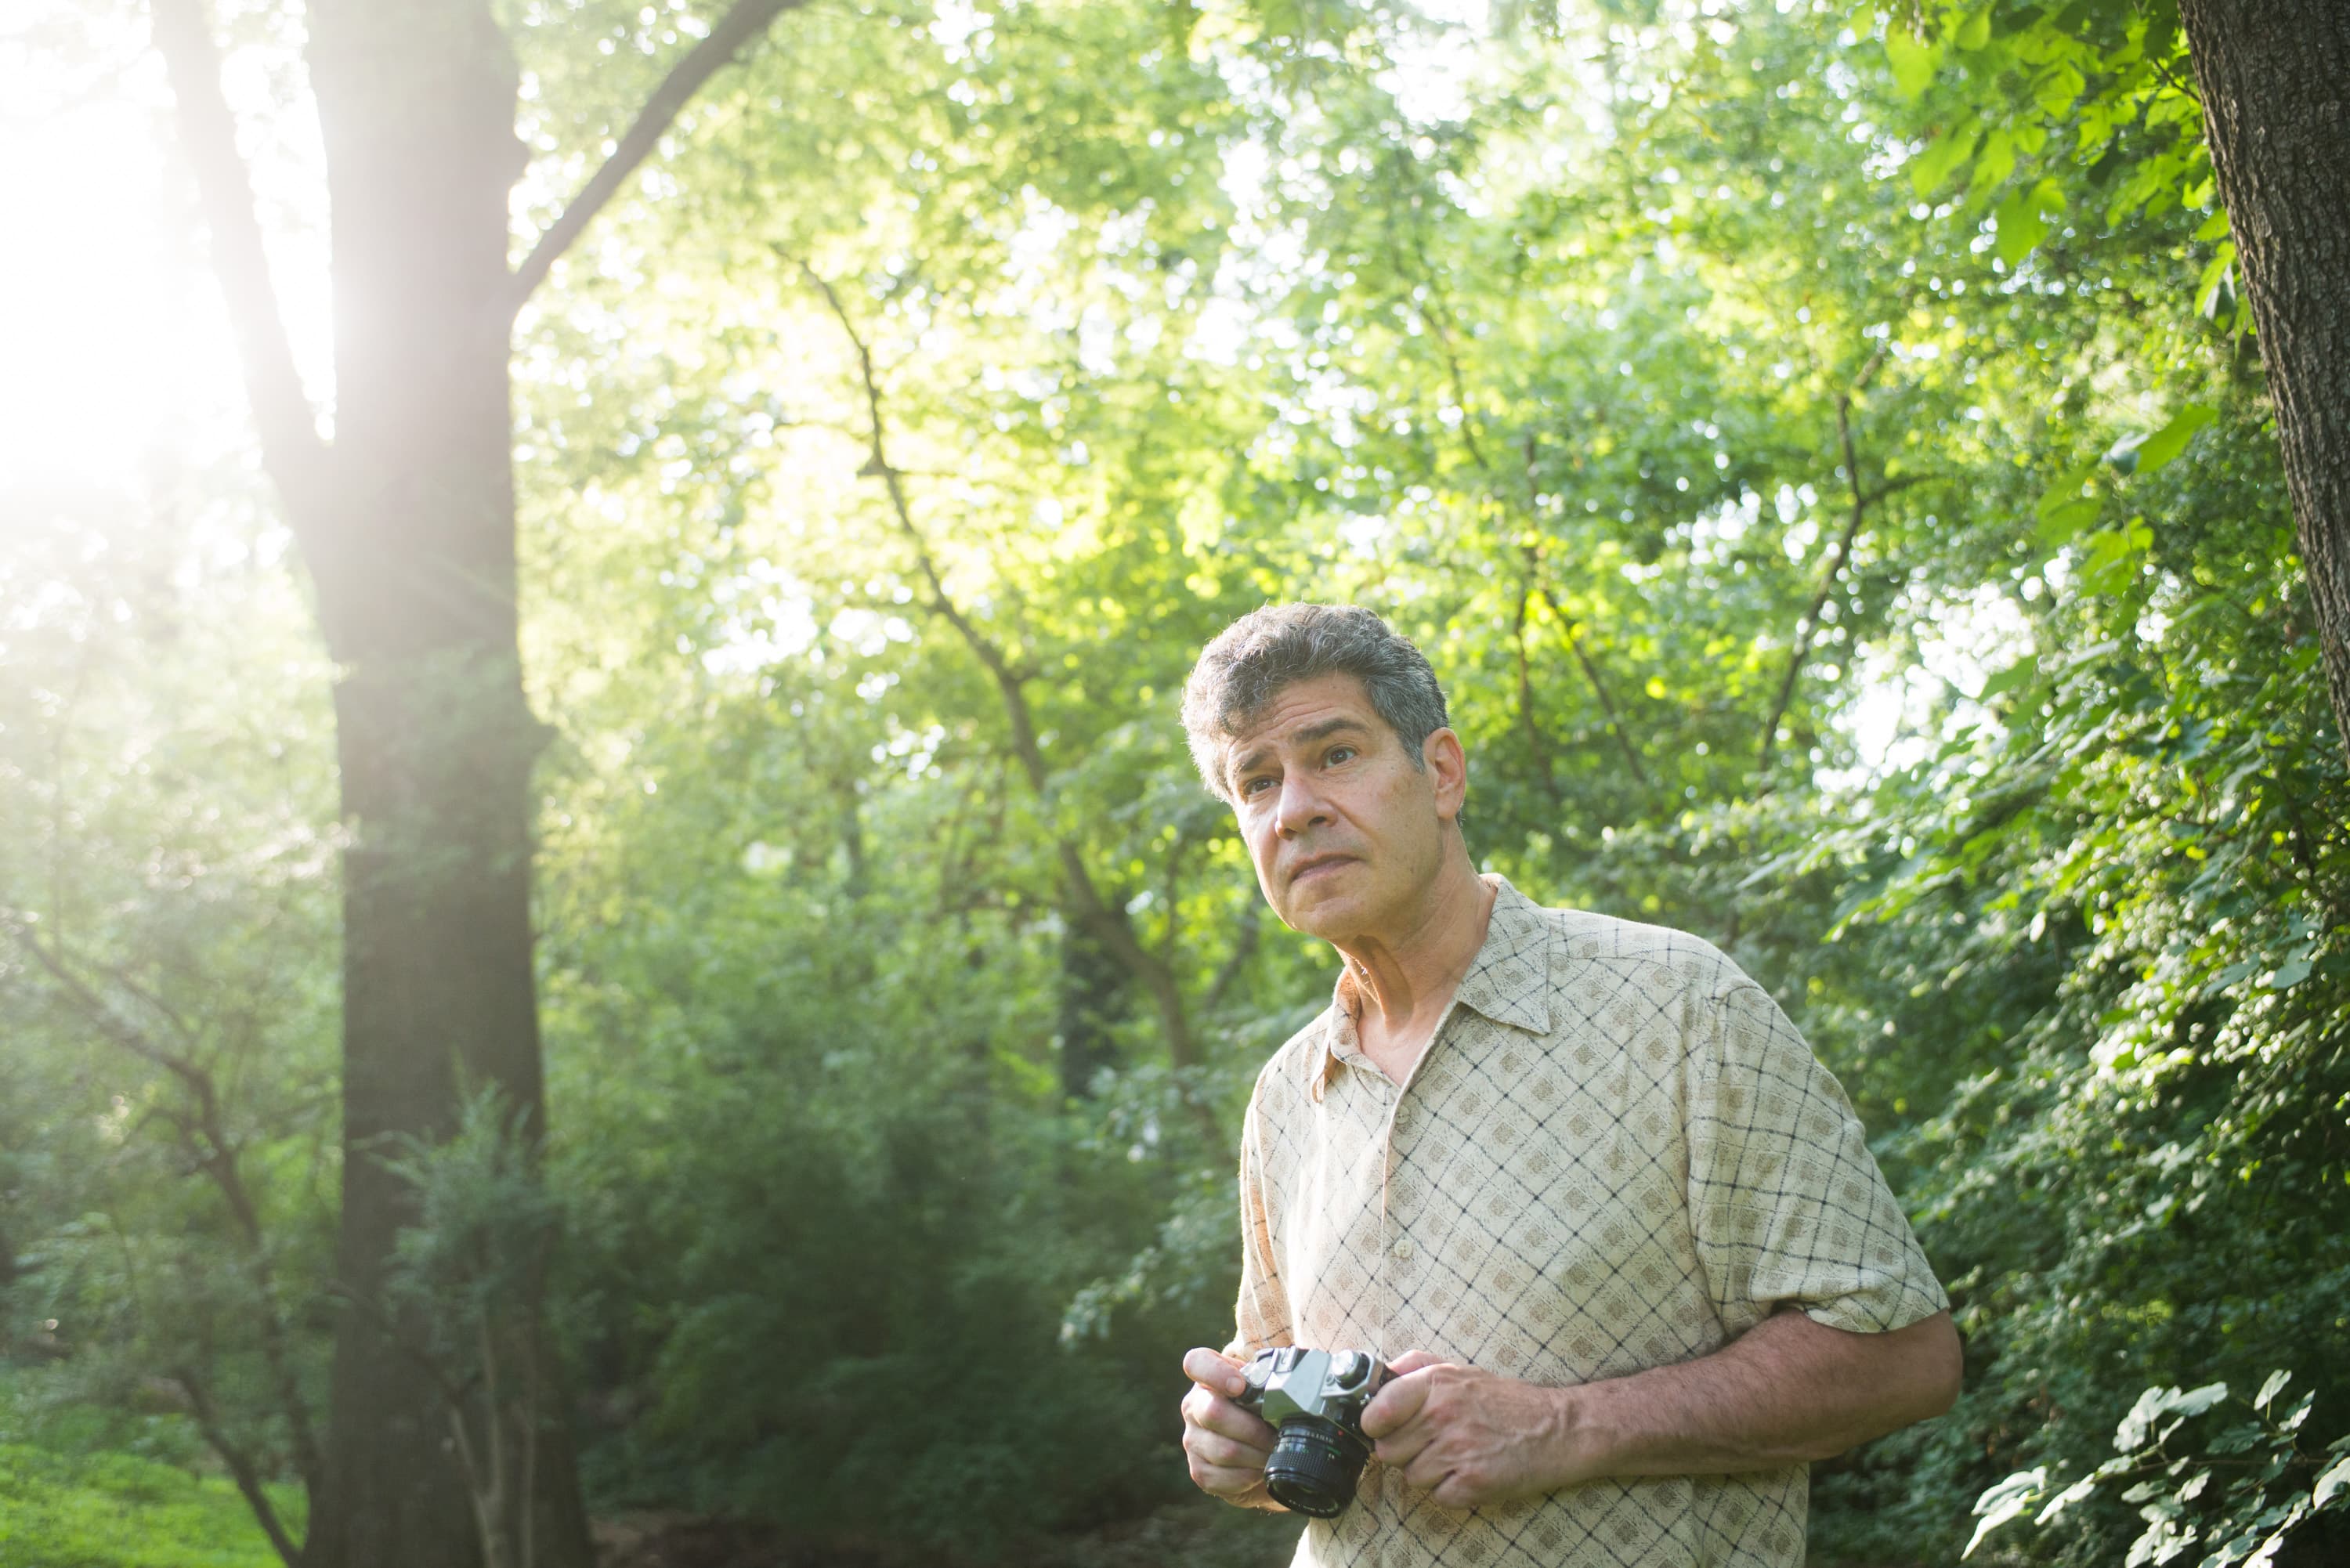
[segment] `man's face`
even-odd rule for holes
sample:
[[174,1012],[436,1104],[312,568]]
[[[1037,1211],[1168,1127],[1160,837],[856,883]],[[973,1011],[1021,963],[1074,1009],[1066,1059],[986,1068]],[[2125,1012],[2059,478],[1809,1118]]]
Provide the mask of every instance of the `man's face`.
[[1460,810],[1466,775],[1458,739],[1449,728],[1437,731],[1424,742],[1419,767],[1394,732],[1372,707],[1361,681],[1350,674],[1329,674],[1297,682],[1281,691],[1225,753],[1226,783],[1263,893],[1274,910],[1294,929],[1334,941],[1409,932],[1442,863],[1445,830]]

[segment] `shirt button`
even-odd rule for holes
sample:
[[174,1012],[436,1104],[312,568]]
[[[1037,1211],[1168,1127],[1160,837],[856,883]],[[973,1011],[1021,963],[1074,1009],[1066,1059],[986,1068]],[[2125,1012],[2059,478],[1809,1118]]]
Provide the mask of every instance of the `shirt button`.
[[1390,1249],[1392,1256],[1400,1261],[1408,1261],[1412,1257],[1414,1250],[1412,1241],[1408,1238],[1401,1238],[1394,1241]]

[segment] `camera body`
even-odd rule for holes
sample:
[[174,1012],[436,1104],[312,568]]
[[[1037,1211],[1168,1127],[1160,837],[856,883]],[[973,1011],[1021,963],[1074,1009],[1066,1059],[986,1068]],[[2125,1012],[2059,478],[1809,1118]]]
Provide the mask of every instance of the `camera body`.
[[1268,1492],[1285,1508],[1317,1518],[1336,1517],[1352,1501],[1358,1478],[1373,1451],[1359,1425],[1364,1410],[1390,1375],[1385,1364],[1369,1352],[1287,1346],[1260,1351],[1246,1368],[1247,1388],[1235,1401],[1277,1428],[1279,1437],[1265,1470]]

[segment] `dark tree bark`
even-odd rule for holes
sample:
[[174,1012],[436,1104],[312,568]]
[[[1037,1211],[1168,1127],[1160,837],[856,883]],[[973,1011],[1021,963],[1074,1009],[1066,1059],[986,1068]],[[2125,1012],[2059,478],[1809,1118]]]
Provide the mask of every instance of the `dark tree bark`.
[[1115,1027],[1125,1012],[1126,971],[1083,925],[1068,926],[1062,940],[1058,1004],[1061,1081],[1063,1096],[1072,1099],[1090,1098],[1095,1074],[1116,1060]]
[[2180,0],[2221,200],[2228,212],[2276,413],[2283,460],[2338,735],[2350,750],[2350,7],[2336,0]]
[[518,67],[484,0],[316,0],[309,9],[309,61],[327,156],[336,313],[334,438],[321,439],[285,337],[201,0],[154,0],[157,45],[172,78],[267,465],[313,582],[320,630],[338,670],[335,698],[344,823],[344,1168],[336,1287],[348,1304],[336,1332],[323,1483],[301,1556],[309,1568],[588,1568],[592,1556],[555,1365],[530,1299],[512,1304],[512,1341],[484,1349],[535,1389],[523,1492],[502,1520],[476,1513],[484,1486],[451,1450],[451,1383],[418,1365],[426,1333],[386,1300],[387,1267],[396,1233],[413,1218],[409,1192],[380,1160],[392,1137],[437,1139],[455,1127],[462,1088],[494,1085],[534,1140],[545,1126],[530,922],[534,763],[549,731],[529,711],[519,667],[509,358],[514,312],[708,78],[796,0],[743,0],[671,71],[606,164],[523,263],[508,270],[509,193],[526,161],[515,134]]

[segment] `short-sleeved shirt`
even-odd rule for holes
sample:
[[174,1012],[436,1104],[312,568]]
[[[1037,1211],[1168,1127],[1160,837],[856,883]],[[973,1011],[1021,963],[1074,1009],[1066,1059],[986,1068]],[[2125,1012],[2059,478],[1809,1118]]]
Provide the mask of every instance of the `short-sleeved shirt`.
[[[1944,1311],[1948,1303],[1869,1150],[1848,1099],[1769,996],[1710,943],[1670,929],[1536,905],[1496,877],[1487,934],[1435,1035],[1401,1087],[1358,1049],[1350,981],[1342,977],[1332,1006],[1285,1044],[1260,1075],[1245,1122],[1241,1165],[1243,1262],[1233,1353],[1286,1345],[1374,1351],[1390,1360],[1411,1349],[1549,1387],[1585,1384],[1708,1355],[1784,1306],[1846,1331],[1888,1332]],[[1731,1475],[1606,1479],[1513,1502],[1446,1511],[1374,1460],[1346,1512],[1308,1525],[1294,1562],[1316,1568],[1794,1568],[1804,1558],[1808,1473],[1802,1464]]]

